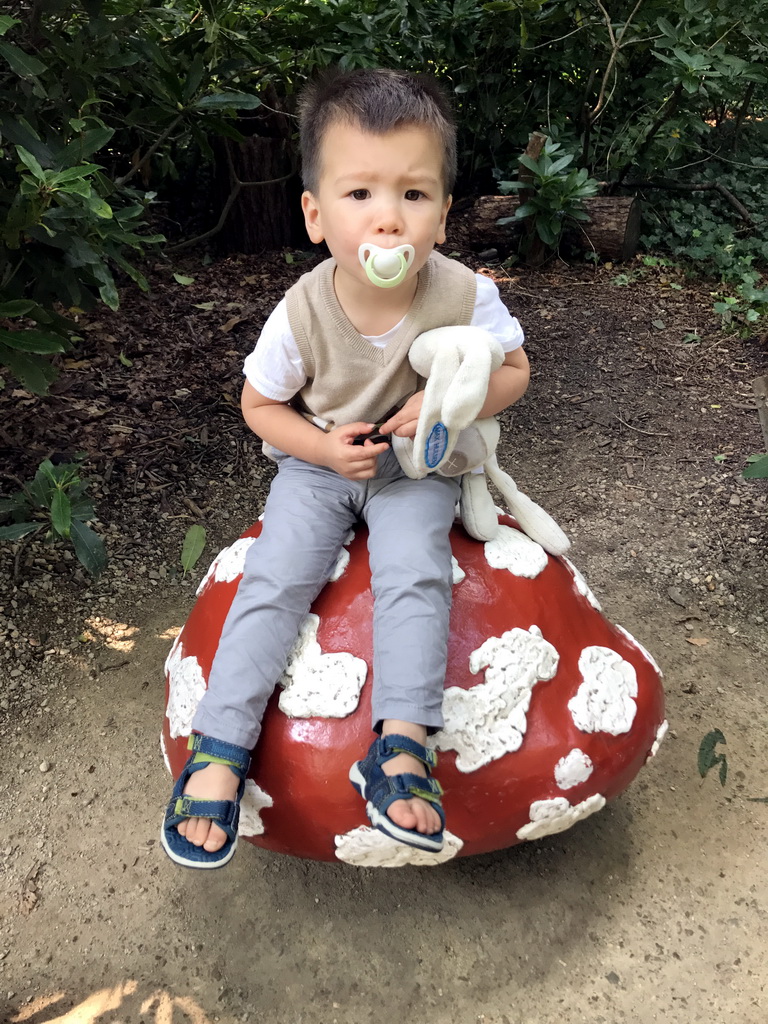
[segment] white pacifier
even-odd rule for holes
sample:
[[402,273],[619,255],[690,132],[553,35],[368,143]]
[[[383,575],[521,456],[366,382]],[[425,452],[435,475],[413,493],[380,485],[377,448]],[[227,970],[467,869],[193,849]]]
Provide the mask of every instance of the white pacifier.
[[365,271],[368,278],[374,285],[384,288],[395,287],[402,282],[415,255],[414,247],[409,244],[404,244],[391,248],[383,248],[373,243],[364,243],[359,246],[358,252],[359,260]]

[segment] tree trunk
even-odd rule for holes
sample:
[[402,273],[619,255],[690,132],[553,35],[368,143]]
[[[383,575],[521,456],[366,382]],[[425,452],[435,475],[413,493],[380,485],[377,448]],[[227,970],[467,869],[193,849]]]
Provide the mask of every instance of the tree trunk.
[[768,451],[768,375],[754,379],[752,385],[755,397],[755,402],[766,448]]
[[[620,197],[598,196],[584,200],[584,207],[591,219],[576,229],[569,229],[565,237],[574,244],[580,244],[585,248],[598,252],[603,258],[619,261],[631,259],[637,250],[640,232],[640,201],[633,197]],[[520,203],[516,196],[484,196],[477,199],[467,218],[471,231],[483,246],[509,244],[512,238],[524,228],[524,220],[500,226],[496,223],[500,218],[513,217]]]
[[242,185],[219,236],[220,245],[227,251],[253,253],[306,242],[302,232],[299,200],[301,188],[297,173],[297,161],[291,136],[293,128],[291,119],[282,109],[281,101],[273,86],[267,86],[262,97],[265,105],[237,121],[237,129],[248,138],[241,143],[223,138],[217,150],[218,211],[222,210],[238,181]]
[[[242,143],[223,139],[237,179],[244,183],[220,235],[220,245],[228,252],[256,253],[266,249],[279,249],[294,242],[293,212],[291,208],[289,180],[292,176],[293,162],[290,140],[254,135]],[[234,185],[225,152],[222,156],[222,205]],[[271,184],[244,184],[253,182],[275,182]]]

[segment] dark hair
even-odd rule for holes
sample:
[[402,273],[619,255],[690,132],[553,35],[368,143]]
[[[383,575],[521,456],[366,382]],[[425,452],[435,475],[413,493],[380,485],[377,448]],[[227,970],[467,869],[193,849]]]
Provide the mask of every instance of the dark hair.
[[320,157],[322,141],[331,125],[338,122],[356,124],[365,131],[375,134],[383,134],[403,127],[422,126],[434,131],[443,149],[443,181],[446,195],[451,194],[456,178],[456,128],[452,110],[446,94],[436,81],[427,76],[386,69],[359,69],[347,72],[333,70],[325,73],[305,87],[299,101],[300,139],[304,188],[312,192],[317,192],[320,173]]

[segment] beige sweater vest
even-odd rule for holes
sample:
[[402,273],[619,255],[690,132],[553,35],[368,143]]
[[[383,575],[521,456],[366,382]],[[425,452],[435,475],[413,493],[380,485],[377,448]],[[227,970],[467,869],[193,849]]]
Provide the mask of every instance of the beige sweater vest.
[[475,274],[466,267],[434,251],[418,275],[417,290],[411,307],[396,334],[383,349],[377,348],[357,332],[340,306],[333,287],[335,260],[326,260],[300,279],[286,294],[288,317],[308,379],[291,403],[299,412],[308,413],[333,426],[360,421],[378,423],[392,410],[402,405],[423,383],[408,361],[408,351],[418,334],[437,327],[470,324],[474,311],[476,292]]

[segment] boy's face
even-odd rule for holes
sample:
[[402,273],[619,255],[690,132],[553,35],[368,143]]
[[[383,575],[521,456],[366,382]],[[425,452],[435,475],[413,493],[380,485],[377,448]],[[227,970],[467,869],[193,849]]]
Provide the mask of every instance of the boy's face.
[[337,285],[361,284],[378,291],[378,287],[370,283],[357,257],[360,243],[372,242],[384,249],[407,243],[414,247],[415,253],[404,282],[387,292],[396,293],[412,281],[427,259],[435,244],[445,241],[445,222],[451,199],[444,195],[442,155],[439,139],[431,130],[418,126],[400,128],[381,135],[366,132],[357,125],[341,122],[330,126],[322,142],[319,185],[316,194],[304,192],[302,202],[307,232],[314,243],[325,241],[337,263]]

